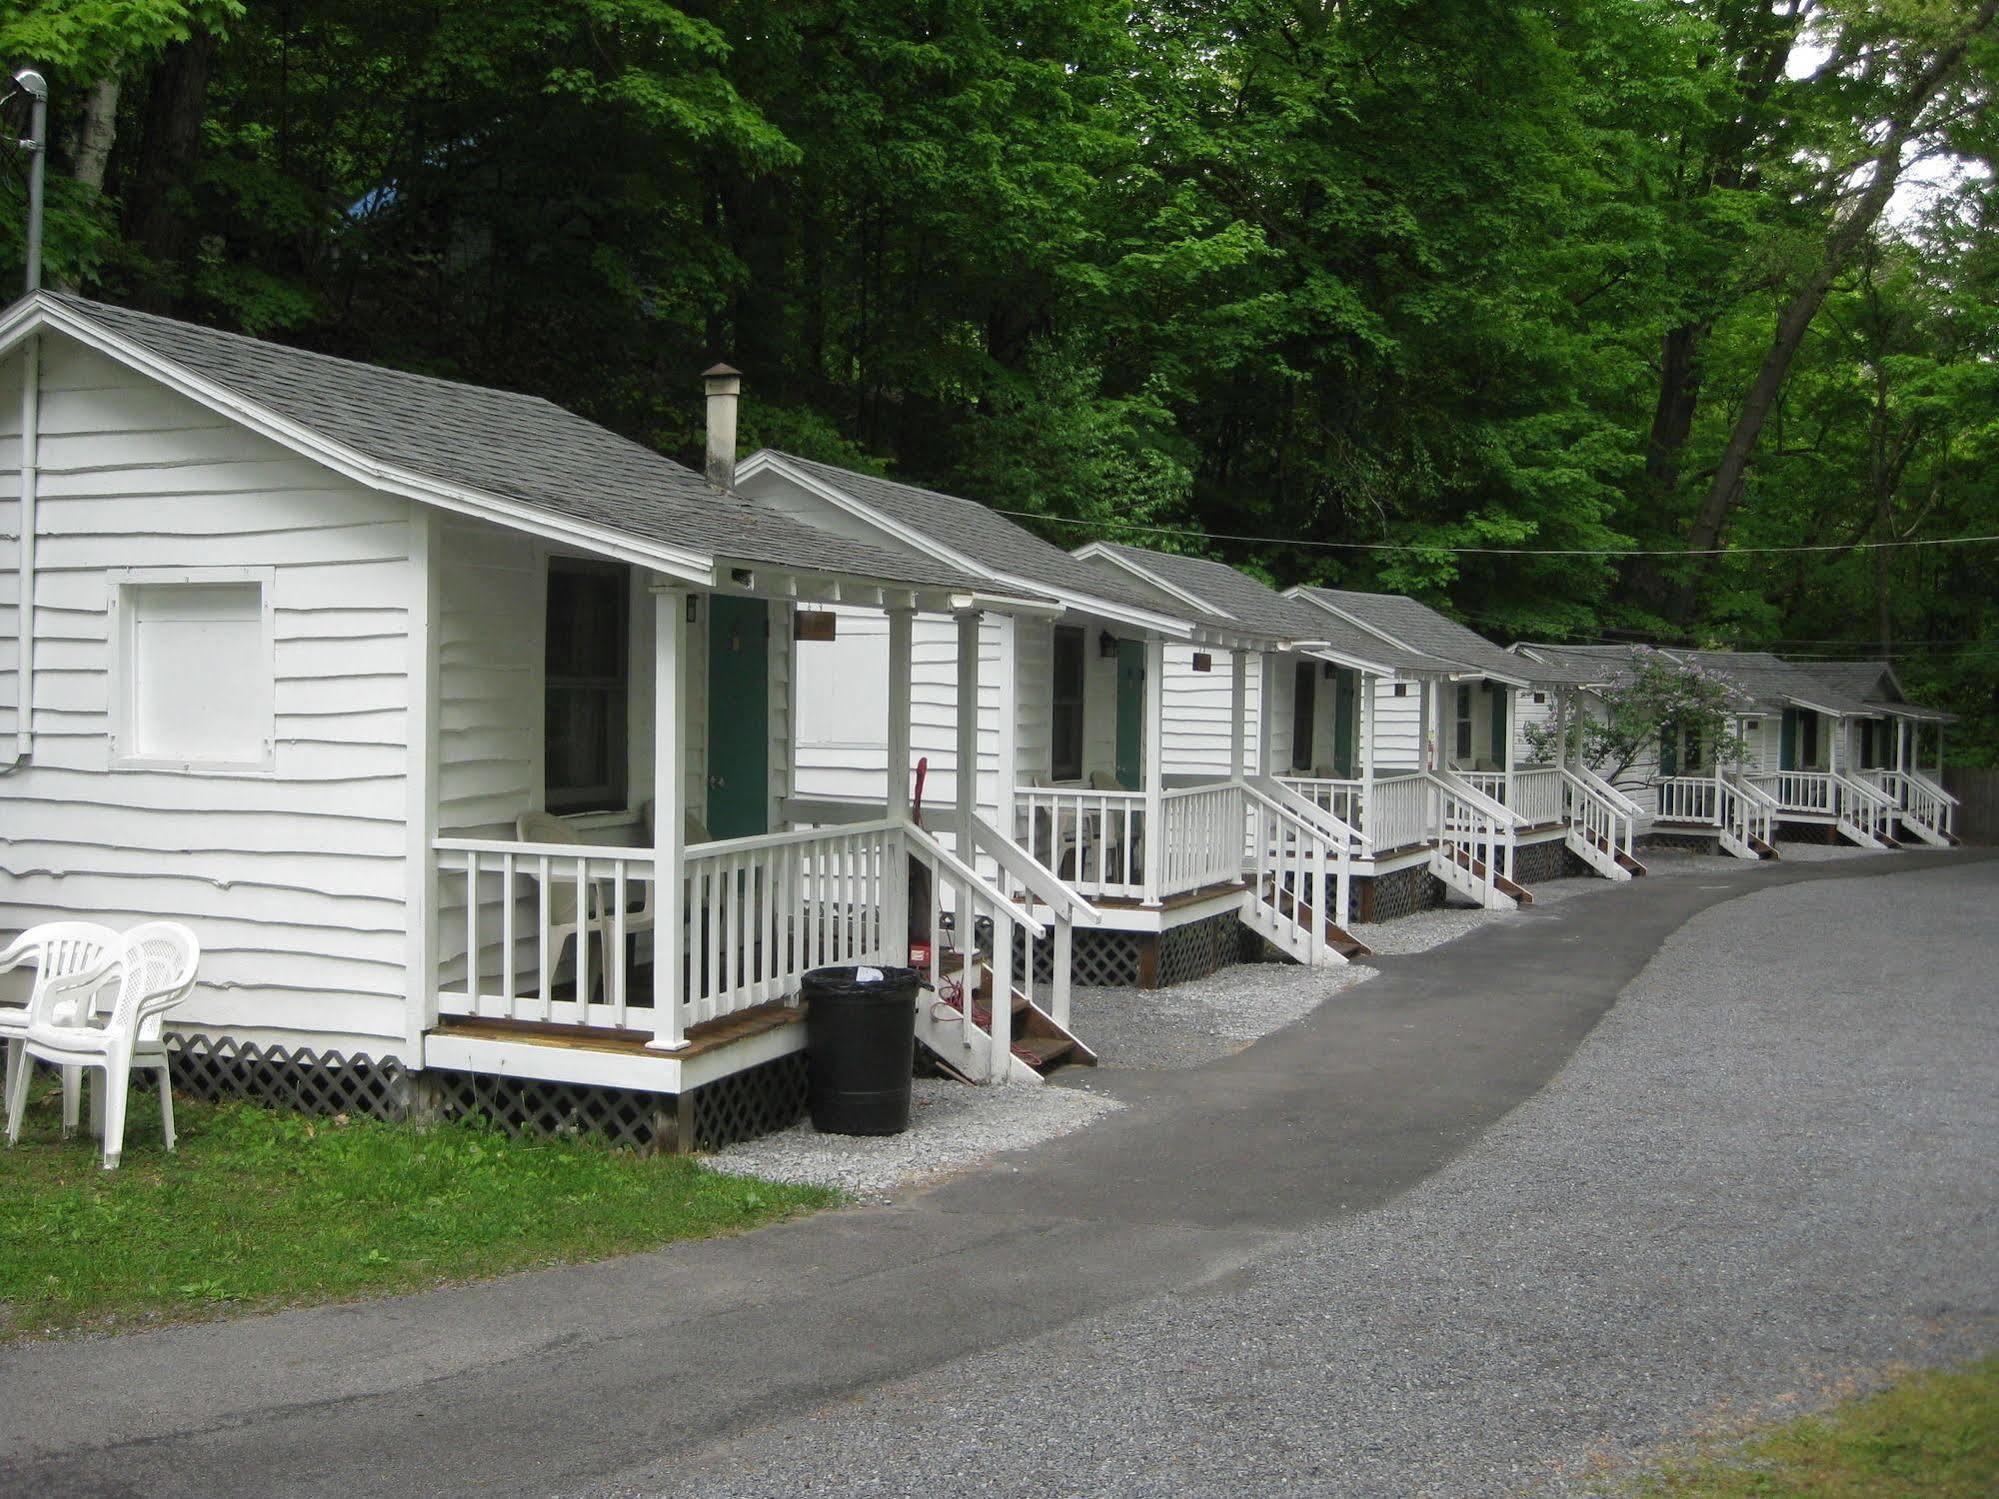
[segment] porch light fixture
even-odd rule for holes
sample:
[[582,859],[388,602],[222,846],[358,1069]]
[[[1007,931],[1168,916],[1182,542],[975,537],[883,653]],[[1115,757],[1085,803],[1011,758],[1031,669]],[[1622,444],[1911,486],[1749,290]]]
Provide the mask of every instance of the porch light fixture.
[[745,568],[737,568],[730,571],[730,581],[740,587],[748,588],[753,587],[755,581],[753,571]]
[[1213,663],[1211,654],[1198,652],[1193,655],[1192,662],[1192,669],[1196,672],[1212,672]]
[[1547,698],[1547,693],[1538,691],[1532,694],[1533,703],[1536,705],[1545,705]]
[[1101,631],[1099,639],[1099,654],[1101,659],[1114,659],[1118,656],[1119,644],[1118,639],[1108,631]]
[[1400,698],[1407,696],[1407,684],[1399,681],[1393,684],[1393,696]]
[[1326,679],[1331,680],[1336,676],[1337,668],[1333,662],[1329,661],[1321,662],[1322,676]]
[[698,600],[695,594],[689,593],[686,598],[685,605],[685,618],[687,623],[692,624],[697,622],[698,616]]

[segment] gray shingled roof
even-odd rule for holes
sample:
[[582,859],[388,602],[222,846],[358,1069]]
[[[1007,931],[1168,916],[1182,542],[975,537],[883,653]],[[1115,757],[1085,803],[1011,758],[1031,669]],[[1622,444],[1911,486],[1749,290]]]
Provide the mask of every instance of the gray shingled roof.
[[1507,651],[1427,605],[1402,595],[1311,587],[1300,590],[1303,595],[1343,612],[1411,649],[1460,665],[1458,669],[1559,686],[1587,684],[1590,675],[1564,665],[1533,661]]
[[1531,653],[1534,659],[1573,670],[1593,685],[1624,685],[1635,676],[1632,657],[1637,647],[1630,644],[1596,645],[1553,644],[1527,642],[1514,647],[1515,652]]
[[1720,650],[1672,649],[1671,654],[1733,684],[1768,712],[1796,703],[1843,714],[1876,715],[1880,709],[1769,653]]
[[1258,628],[1296,640],[1323,641],[1340,654],[1362,660],[1393,672],[1434,673],[1450,669],[1445,663],[1389,644],[1326,612],[1288,597],[1224,562],[1114,543],[1103,543],[1103,548],[1203,602],[1207,607]]
[[1786,662],[1795,669],[1849,697],[1875,706],[1878,712],[1932,721],[1950,721],[1954,716],[1944,711],[1912,703],[1902,692],[1890,661],[1878,660]]
[[[1088,564],[979,502],[770,450],[772,456],[850,495],[853,499],[1000,574],[1046,584],[1113,604],[1228,631],[1235,622],[1169,602]],[[1252,625],[1248,633],[1262,633]]]
[[64,295],[43,294],[53,306],[247,402],[377,462],[410,474],[616,532],[623,537],[705,555],[814,572],[949,589],[991,588],[929,559],[844,540],[716,488],[692,470],[540,398],[377,367]]

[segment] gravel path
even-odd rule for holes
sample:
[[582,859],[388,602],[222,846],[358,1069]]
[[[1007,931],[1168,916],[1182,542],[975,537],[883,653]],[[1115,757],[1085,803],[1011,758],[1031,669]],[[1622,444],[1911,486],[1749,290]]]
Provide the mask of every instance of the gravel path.
[[886,1201],[906,1190],[985,1163],[1002,1152],[1021,1149],[1085,1126],[1121,1105],[1112,1099],[1077,1088],[1027,1084],[980,1088],[944,1079],[917,1079],[913,1085],[911,1129],[899,1135],[872,1137],[818,1134],[808,1121],[781,1132],[730,1147],[701,1161],[708,1169],[790,1183],[834,1187],[864,1201]]
[[1074,992],[1071,1015],[1077,1033],[1097,1052],[1104,1066],[1150,1069],[1187,1068],[1241,1050],[1263,1036],[1292,1023],[1337,994],[1376,976],[1377,971],[1360,964],[1320,969],[1278,963],[1237,964],[1209,977],[1164,989],[1090,988]]
[[1300,1491],[1329,1495],[1573,1493],[1668,1441],[1762,1411],[1809,1405],[1894,1365],[1962,1358],[1999,1342],[1999,1244],[1991,1163],[1999,1153],[1999,1033],[1990,981],[1999,863],[1883,878],[1818,882],[1769,890],[1708,910],[1673,937],[1554,1081],[1445,1169],[1388,1206],[1311,1230],[1217,1289],[1146,1302],[756,1431],[683,1467],[675,1490],[699,1495],[916,1492],[1141,1494]]

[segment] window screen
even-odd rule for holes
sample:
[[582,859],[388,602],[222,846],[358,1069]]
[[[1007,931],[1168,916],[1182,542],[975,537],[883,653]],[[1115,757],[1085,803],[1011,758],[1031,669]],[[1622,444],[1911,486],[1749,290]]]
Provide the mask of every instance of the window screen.
[[551,558],[548,575],[545,662],[545,785],[547,809],[557,812],[624,809],[627,789],[628,605],[628,571],[622,566]]
[[1051,745],[1051,773],[1054,780],[1080,780],[1082,773],[1084,722],[1085,631],[1079,627],[1059,627],[1054,630]]

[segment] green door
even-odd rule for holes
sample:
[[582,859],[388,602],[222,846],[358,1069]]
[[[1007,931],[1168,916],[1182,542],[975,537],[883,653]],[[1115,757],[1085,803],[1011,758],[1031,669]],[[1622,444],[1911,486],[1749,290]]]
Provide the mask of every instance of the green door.
[[708,710],[708,830],[715,840],[756,835],[768,832],[769,765],[768,670],[769,612],[765,601],[724,596],[709,597]]
[[1128,790],[1143,790],[1144,746],[1145,649],[1143,642],[1120,640],[1118,644],[1116,710],[1116,752],[1115,773],[1121,785]]
[[1509,712],[1511,693],[1507,687],[1493,682],[1490,692],[1490,740],[1491,762],[1495,767],[1503,767],[1507,762],[1507,743],[1509,732]]
[[1780,770],[1789,771],[1797,769],[1797,746],[1799,723],[1798,710],[1787,708],[1782,712],[1780,743]]
[[1342,668],[1336,674],[1334,708],[1335,712],[1333,758],[1335,774],[1344,780],[1356,776],[1357,757],[1358,715],[1357,711],[1359,678],[1357,672]]

